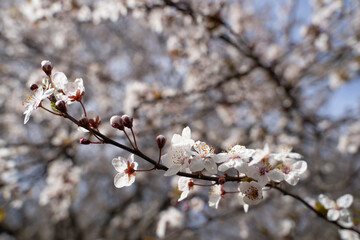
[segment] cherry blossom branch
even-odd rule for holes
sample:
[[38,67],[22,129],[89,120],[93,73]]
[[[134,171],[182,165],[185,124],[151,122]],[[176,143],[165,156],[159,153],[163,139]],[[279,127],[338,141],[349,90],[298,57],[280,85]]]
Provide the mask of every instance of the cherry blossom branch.
[[[122,144],[114,140],[87,126],[82,126],[79,122],[78,120],[77,120],[67,113],[63,113],[63,117],[68,119],[77,125],[82,127],[90,131],[95,135],[101,138],[104,144],[110,144],[122,149],[135,155],[154,165],[154,168],[160,170],[167,171],[168,169],[166,166],[154,160],[137,149],[133,149]],[[182,172],[178,172],[177,175],[180,176],[197,179],[210,181],[214,181],[217,183],[219,182],[219,178],[222,182],[224,178],[226,183],[227,182],[238,182],[245,178],[243,177],[235,177],[227,175],[227,173],[223,178],[222,176],[216,177],[203,175],[193,174]]]
[[328,219],[327,218],[327,217],[317,210],[306,201],[304,199],[297,195],[289,192],[275,185],[269,186],[279,191],[285,195],[289,196],[299,201],[306,207],[316,214],[317,216],[330,223],[336,226],[341,229],[354,231],[355,232],[359,234],[360,234],[360,230],[358,228],[352,227],[345,227],[340,224],[336,221],[332,221]]
[[[85,127],[94,134],[101,138],[104,144],[110,144],[122,149],[135,155],[154,165],[152,169],[156,169],[166,171],[169,169],[158,161],[156,161],[146,155],[137,149],[132,149],[104,135],[97,131],[90,128],[91,127]],[[317,216],[341,229],[350,230],[360,234],[360,230],[354,227],[345,227],[340,224],[336,221],[331,221],[302,198],[299,196],[291,193],[275,185],[266,185],[277,190],[284,194],[289,196],[299,201],[306,207],[315,213]],[[203,175],[186,173],[182,172],[178,172],[176,175],[190,178],[211,181],[215,181],[217,184],[225,179],[225,182],[238,182],[245,178],[243,177],[235,177],[224,174],[224,177],[220,176],[216,177]],[[64,113],[63,117],[68,119],[79,126],[81,126],[79,122],[74,118],[68,114]],[[232,193],[231,191],[226,193]],[[194,185],[199,185],[198,183]]]

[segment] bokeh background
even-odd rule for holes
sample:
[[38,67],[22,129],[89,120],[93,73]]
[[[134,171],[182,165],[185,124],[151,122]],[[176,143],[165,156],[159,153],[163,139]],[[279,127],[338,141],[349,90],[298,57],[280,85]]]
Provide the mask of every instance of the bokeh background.
[[[113,130],[108,124],[110,116],[125,114],[133,116],[140,149],[149,156],[157,157],[156,136],[161,133],[169,139],[188,125],[192,129],[193,139],[205,141],[220,152],[238,143],[251,148],[262,148],[267,142],[273,151],[282,145],[291,145],[308,162],[308,170],[296,188],[285,184],[283,188],[300,195],[313,204],[321,192],[334,199],[346,193],[354,195],[354,203],[350,209],[355,225],[359,224],[360,204],[359,200],[360,92],[359,72],[360,68],[360,3],[356,0],[295,0],[289,1],[241,0],[60,0],[0,0],[0,239],[157,239],[161,237],[170,239],[340,239],[337,228],[317,217],[298,202],[273,190],[266,193],[265,200],[244,213],[236,198],[225,198],[217,211],[208,207],[208,188],[196,193],[181,203],[177,202],[176,178],[166,178],[158,171],[138,175],[135,184],[128,188],[116,189],[112,183],[116,173],[111,164],[112,159],[121,155],[125,157],[129,154],[111,146],[79,145],[79,138],[88,136],[68,121],[40,110],[35,111],[27,125],[23,124],[23,100],[32,93],[28,87],[34,83],[40,83],[45,76],[39,65],[43,59],[51,60],[55,71],[64,72],[70,80],[83,77],[86,90],[84,102],[87,109],[97,112],[102,119],[101,132],[127,145],[123,135]],[[73,103],[69,110],[76,118],[81,116],[81,107]],[[150,167],[137,158],[143,168]]]

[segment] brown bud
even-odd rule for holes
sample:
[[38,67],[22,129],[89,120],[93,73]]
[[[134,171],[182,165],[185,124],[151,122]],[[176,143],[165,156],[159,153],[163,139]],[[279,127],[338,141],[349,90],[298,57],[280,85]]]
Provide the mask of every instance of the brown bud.
[[38,85],[37,84],[33,84],[30,86],[30,90],[34,91],[38,89]]
[[87,145],[91,143],[92,142],[88,139],[84,138],[80,138],[80,144]]
[[57,101],[55,104],[55,108],[61,112],[64,113],[68,112],[67,111],[67,109],[65,101],[61,100]]
[[110,120],[110,125],[114,128],[116,128],[120,130],[124,130],[124,125],[123,120],[120,116],[114,115],[116,116],[112,116]]
[[52,71],[53,67],[50,61],[46,60],[43,60],[41,63],[41,67],[43,71],[44,71],[47,76],[50,76]]
[[90,128],[90,126],[89,121],[87,117],[82,117],[79,121],[79,125],[82,127],[86,128]]
[[161,149],[165,146],[166,142],[166,140],[165,136],[161,135],[158,135],[156,138],[157,146],[158,144],[159,149]]
[[129,115],[123,115],[122,118],[124,126],[128,128],[132,128],[133,126],[133,118],[128,116]]

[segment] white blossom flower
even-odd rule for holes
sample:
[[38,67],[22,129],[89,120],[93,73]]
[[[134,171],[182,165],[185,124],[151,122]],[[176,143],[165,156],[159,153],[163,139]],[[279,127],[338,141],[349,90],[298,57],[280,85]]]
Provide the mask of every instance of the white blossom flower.
[[128,159],[126,159],[122,157],[115,158],[112,160],[112,164],[118,173],[115,177],[114,180],[114,184],[117,188],[121,188],[127,186],[129,186],[134,183],[135,179],[136,171],[138,164],[138,163],[134,161],[134,154],[131,154]]
[[230,149],[227,153],[219,153],[217,156],[219,162],[225,162],[218,167],[219,171],[223,171],[223,172],[231,168],[235,168],[235,166],[238,170],[243,168],[246,169],[246,166],[247,168],[250,157],[252,157],[255,152],[256,151],[252,149],[248,149],[244,146],[238,145],[236,145]]
[[166,228],[181,228],[184,224],[184,219],[185,221],[184,215],[182,212],[172,206],[165,211],[161,212],[158,224],[157,223],[156,233],[159,238],[165,238]]
[[250,161],[249,166],[256,164],[266,159],[270,156],[270,153],[269,148],[267,144],[265,144],[264,149],[257,149],[253,155],[252,158],[251,163]]
[[264,186],[271,180],[275,182],[280,182],[284,180],[284,174],[281,170],[277,169],[272,169],[272,168],[267,160],[266,162],[259,162],[258,164],[254,165],[248,167],[246,172],[245,174],[249,177],[255,179],[260,185]]
[[222,189],[222,185],[213,185],[215,186],[211,186],[210,191],[209,202],[209,206],[217,209],[222,196],[224,195],[224,190]]
[[23,104],[25,108],[26,109],[24,113],[25,115],[24,123],[25,125],[28,121],[33,111],[37,109],[40,105],[42,101],[51,95],[54,91],[54,89],[53,88],[49,89],[44,92],[44,88],[40,87],[34,92],[34,94],[28,97],[23,103]]
[[243,200],[246,204],[253,205],[257,204],[263,199],[262,192],[262,186],[258,183],[254,181],[250,182],[241,182],[239,188],[239,189],[243,196]]
[[194,190],[194,185],[193,180],[192,178],[184,177],[180,177],[178,181],[178,188],[182,193],[179,199],[178,200],[179,202],[185,199],[188,195],[191,190]]
[[68,82],[64,87],[64,92],[65,94],[68,98],[70,102],[79,101],[81,101],[83,94],[84,96],[85,90],[83,83],[83,79],[82,78],[78,78],[73,82]]
[[338,229],[339,234],[341,239],[344,240],[360,240],[360,238],[359,234],[351,230],[342,229]]
[[217,174],[217,167],[216,163],[220,163],[222,159],[218,158],[214,153],[214,148],[211,147],[204,142],[197,141],[194,146],[194,151],[192,151],[193,157],[192,159],[189,167],[192,172],[196,172],[201,171],[205,168],[209,173],[213,174]]
[[337,221],[343,226],[347,227],[351,227],[353,224],[348,209],[351,205],[353,201],[353,196],[350,194],[346,194],[340,197],[336,200],[336,202],[326,196],[327,195],[320,194],[318,199],[320,203],[324,206],[324,208],[328,210],[327,213],[327,219],[331,221]]
[[169,176],[177,174],[179,171],[183,171],[189,167],[191,159],[190,150],[194,143],[194,140],[191,139],[191,131],[189,127],[187,127],[182,130],[182,135],[174,134],[170,151],[166,154],[162,156],[162,160],[165,166],[169,168],[164,175]]
[[285,159],[280,166],[280,170],[284,173],[284,178],[286,182],[293,186],[297,184],[300,178],[300,174],[301,176],[307,169],[307,163],[304,161],[297,161],[287,158],[289,159]]
[[53,86],[55,89],[55,94],[54,94],[57,100],[62,100],[69,104],[73,103],[75,101],[81,101],[83,94],[84,96],[85,90],[82,78],[78,78],[73,82],[69,82],[65,74],[61,72],[57,72],[53,74],[52,78],[52,82]]
[[297,153],[291,152],[292,151],[292,147],[290,146],[282,146],[281,148],[280,146],[280,151],[278,153],[272,154],[275,160],[282,161],[290,159],[294,160],[297,159],[301,159],[302,157],[301,155]]

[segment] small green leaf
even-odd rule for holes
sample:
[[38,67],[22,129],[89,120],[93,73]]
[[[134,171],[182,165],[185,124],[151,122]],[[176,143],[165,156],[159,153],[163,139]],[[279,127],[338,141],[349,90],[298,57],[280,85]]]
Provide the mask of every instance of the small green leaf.
[[319,201],[316,201],[315,206],[316,210],[324,216],[326,216],[328,211]]

